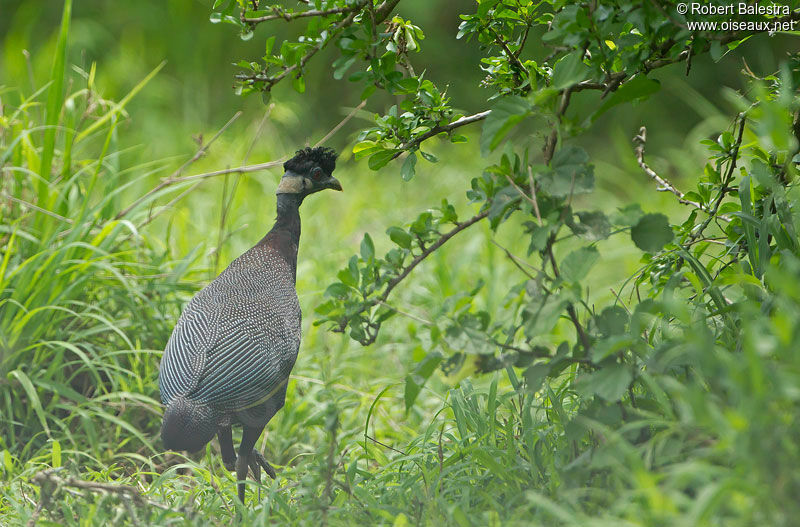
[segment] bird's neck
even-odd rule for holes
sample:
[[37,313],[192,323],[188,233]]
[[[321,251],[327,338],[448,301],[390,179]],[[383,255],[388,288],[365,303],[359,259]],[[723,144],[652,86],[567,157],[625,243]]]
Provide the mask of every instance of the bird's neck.
[[282,193],[277,195],[277,217],[273,227],[259,243],[272,247],[285,258],[291,269],[293,274],[296,272],[297,254],[301,229],[301,225],[299,213],[299,207],[302,202],[302,197],[295,194]]

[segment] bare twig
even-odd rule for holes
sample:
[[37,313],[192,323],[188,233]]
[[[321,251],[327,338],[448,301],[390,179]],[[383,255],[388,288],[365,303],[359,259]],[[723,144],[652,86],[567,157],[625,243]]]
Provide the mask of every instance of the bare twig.
[[168,177],[152,189],[139,198],[132,204],[118,213],[115,217],[115,220],[119,220],[144,201],[150,196],[164,188],[179,181],[184,181],[188,179],[179,177],[187,167],[194,163],[204,155],[208,149],[221,135],[231,125],[243,114],[239,110],[210,140],[199,148],[192,158],[187,161]]
[[409,455],[407,453],[390,446],[368,435],[365,435],[366,438],[375,443],[383,447],[405,456]]
[[644,172],[660,186],[656,187],[658,191],[667,191],[677,196],[679,202],[683,204],[690,205],[696,208],[707,212],[704,206],[697,202],[685,198],[685,194],[675,187],[671,182],[660,176],[645,163],[644,158],[644,153],[646,141],[646,127],[642,126],[639,130],[639,134],[634,137],[633,141],[635,145],[635,154],[637,162]]
[[25,200],[20,199],[13,196],[3,191],[0,195],[4,198],[17,203],[31,209],[69,224],[73,224],[75,222],[73,220],[60,215],[51,211],[38,206]]
[[358,105],[349,112],[347,116],[343,119],[315,144],[314,146],[317,147],[323,144],[335,134],[348,122],[352,119],[359,110],[363,109],[366,104],[366,99]]
[[538,205],[538,201],[536,195],[536,188],[531,165],[528,166],[529,186],[533,205],[535,214],[540,226],[542,225],[542,220],[540,212]]
[[375,10],[375,24],[379,24],[383,22],[394,9],[400,0],[384,0]]
[[32,481],[40,487],[40,498],[35,511],[28,523],[29,527],[35,525],[42,508],[49,502],[60,489],[67,487],[105,494],[115,495],[119,497],[130,512],[130,505],[153,507],[178,514],[186,511],[174,509],[164,504],[145,498],[138,489],[132,486],[82,480],[71,476],[63,478],[57,474],[61,469],[49,469],[40,472],[33,476]]
[[523,263],[526,266],[531,267],[531,266],[514,255],[505,247],[501,245],[494,240],[490,240],[494,245],[503,250],[506,255],[513,264],[525,275],[531,280],[536,280],[536,278],[523,267]]

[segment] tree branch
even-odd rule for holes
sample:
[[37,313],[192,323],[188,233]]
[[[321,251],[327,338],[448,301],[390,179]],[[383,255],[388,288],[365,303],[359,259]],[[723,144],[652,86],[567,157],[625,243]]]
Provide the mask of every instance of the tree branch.
[[491,109],[468,116],[462,117],[446,125],[438,125],[434,127],[429,131],[410,141],[401,145],[398,152],[393,155],[392,159],[396,158],[403,152],[419,146],[424,141],[438,134],[446,132],[450,132],[455,129],[463,126],[484,120],[491,112]]
[[252,84],[256,82],[265,82],[266,84],[264,91],[269,91],[272,87],[298,68],[302,69],[309,60],[329,43],[337,33],[352,24],[358,11],[351,11],[349,15],[339,22],[328,34],[328,35],[302,57],[299,62],[285,67],[281,73],[273,76],[268,76],[263,72],[259,74],[241,74],[235,75],[235,78],[244,82],[248,82]]
[[312,10],[296,12],[286,12],[279,6],[271,6],[270,9],[274,14],[251,18],[243,17],[240,19],[246,23],[255,24],[277,19],[282,19],[288,22],[299,18],[308,17],[322,17],[337,14],[347,13],[361,9],[365,5],[363,3],[352,6],[333,8],[325,10]]
[[677,189],[674,185],[664,178],[660,176],[647,165],[644,160],[644,152],[646,141],[646,127],[641,126],[638,134],[633,138],[633,142],[637,145],[635,148],[635,154],[637,162],[644,172],[660,186],[656,188],[659,191],[667,191],[672,193],[677,197],[679,202],[683,204],[692,206],[705,212],[709,212],[704,206],[697,202],[686,199],[684,193]]
[[375,10],[375,25],[382,23],[391,13],[400,1],[401,0],[384,0],[384,2],[378,6]]
[[694,240],[702,236],[705,229],[716,216],[721,204],[729,190],[733,190],[729,186],[733,178],[733,173],[737,163],[739,150],[743,137],[743,132],[745,127],[746,119],[745,114],[740,114],[739,119],[739,128],[737,137],[726,174],[721,184],[721,188],[718,196],[711,210],[707,212],[710,216],[691,234],[690,239]]
[[464,222],[456,223],[456,227],[443,235],[435,242],[429,246],[421,253],[411,261],[409,265],[395,278],[389,281],[385,290],[372,305],[374,305],[380,302],[385,302],[393,289],[418,265],[431,254],[437,250],[455,235],[483,219],[487,217],[489,213],[488,207],[486,210],[476,215]]
[[[370,299],[365,298],[357,310],[348,314],[344,319],[339,321],[339,326],[332,330],[336,332],[344,332],[349,320],[377,305],[386,305],[387,300],[393,289],[409,275],[416,267],[458,233],[468,228],[488,216],[489,212],[488,208],[463,222],[457,222],[454,228],[443,235],[419,254],[396,276],[387,282],[385,288],[381,294]],[[373,343],[377,337],[377,332],[380,327],[380,322],[367,322],[367,335],[363,338],[357,339],[362,345],[367,346]]]

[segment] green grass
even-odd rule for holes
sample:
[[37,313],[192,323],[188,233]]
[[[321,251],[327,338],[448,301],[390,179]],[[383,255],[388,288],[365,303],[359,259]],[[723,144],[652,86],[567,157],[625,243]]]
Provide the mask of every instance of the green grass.
[[[185,182],[150,195],[122,218],[116,217],[190,156],[154,162],[125,141],[126,108],[100,97],[93,70],[68,69],[59,58],[38,91],[9,86],[1,87],[0,160],[4,192],[0,201],[0,457],[0,524],[77,525],[263,525],[593,525],[793,525],[797,516],[800,361],[795,351],[800,310],[799,264],[789,255],[766,273],[772,290],[723,287],[724,293],[746,295],[734,327],[714,328],[689,297],[666,298],[634,320],[653,337],[641,359],[636,406],[627,398],[615,405],[582,395],[578,378],[585,373],[574,364],[536,390],[525,389],[519,368],[460,381],[435,373],[406,413],[403,390],[406,376],[431,349],[426,326],[448,312],[442,305],[484,280],[475,308],[499,312],[512,300],[503,296],[518,280],[513,265],[491,239],[515,254],[526,254],[517,224],[510,222],[495,236],[482,225],[459,235],[421,266],[389,301],[404,313],[390,320],[376,343],[367,349],[312,323],[326,287],[358,247],[364,232],[372,232],[379,254],[390,246],[382,231],[416,216],[421,206],[449,198],[464,216],[471,211],[463,192],[478,163],[474,155],[442,147],[439,164],[418,164],[416,180],[404,184],[392,166],[375,175],[343,154],[337,170],[346,192],[313,196],[305,205],[297,285],[304,316],[302,345],[283,410],[273,419],[258,446],[279,471],[278,480],[249,485],[246,506],[237,503],[234,476],[222,467],[215,444],[193,457],[163,452],[158,437],[161,412],[156,385],[158,358],[185,301],[229,262],[263,235],[272,223],[278,171]],[[292,151],[277,125],[260,126],[255,122],[230,128],[186,174],[275,159]],[[641,262],[629,240],[602,242],[603,258],[591,276],[590,299],[600,310]],[[652,192],[644,176],[613,165],[599,165],[600,190],[591,196],[607,212],[615,209],[615,177],[632,177],[629,188]],[[664,194],[647,202],[680,220],[685,211]],[[564,320],[539,342],[554,347],[572,334]],[[56,58],[65,54],[66,36],[58,39]],[[719,343],[737,337],[735,354]],[[619,141],[619,159],[631,155]]]

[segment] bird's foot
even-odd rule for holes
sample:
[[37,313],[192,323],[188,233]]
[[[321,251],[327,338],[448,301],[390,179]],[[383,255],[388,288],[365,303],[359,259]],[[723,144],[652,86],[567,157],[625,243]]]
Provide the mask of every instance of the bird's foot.
[[[269,464],[261,453],[254,449],[246,459],[240,456],[237,459],[233,464],[236,471],[238,482],[238,493],[240,501],[244,504],[245,486],[244,480],[247,478],[248,468],[252,471],[254,480],[260,484],[261,472],[262,468],[272,479],[276,479],[276,473],[272,466]],[[223,461],[227,469],[231,463]],[[261,496],[259,486],[259,501]]]
[[263,468],[267,475],[272,479],[276,479],[276,473],[272,466],[271,466],[260,452],[254,449],[251,454],[249,460],[249,465],[253,473],[256,480],[260,482],[260,469]]

